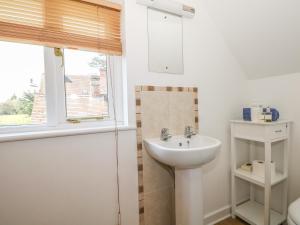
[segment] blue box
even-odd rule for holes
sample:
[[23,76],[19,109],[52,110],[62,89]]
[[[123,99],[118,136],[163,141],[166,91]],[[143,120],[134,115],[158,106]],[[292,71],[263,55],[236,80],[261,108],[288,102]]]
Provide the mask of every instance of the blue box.
[[251,121],[251,108],[243,108],[243,120],[247,121]]

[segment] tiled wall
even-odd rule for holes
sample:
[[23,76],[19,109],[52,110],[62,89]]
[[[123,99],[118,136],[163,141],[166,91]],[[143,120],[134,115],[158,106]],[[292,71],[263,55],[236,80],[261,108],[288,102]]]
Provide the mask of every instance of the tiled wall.
[[170,168],[158,162],[149,156],[143,145],[143,138],[159,137],[162,128],[169,128],[171,134],[183,134],[185,125],[190,125],[198,130],[198,107],[197,88],[178,87],[136,86],[136,106],[137,140],[137,146],[139,181],[139,195],[140,225],[175,225],[174,171]]

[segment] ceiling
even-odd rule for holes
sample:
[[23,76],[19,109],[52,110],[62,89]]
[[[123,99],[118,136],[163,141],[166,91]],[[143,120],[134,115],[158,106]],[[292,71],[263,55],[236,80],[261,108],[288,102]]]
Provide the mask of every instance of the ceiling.
[[300,72],[300,0],[202,0],[205,4],[209,13],[221,31],[233,54],[237,59],[250,79]]

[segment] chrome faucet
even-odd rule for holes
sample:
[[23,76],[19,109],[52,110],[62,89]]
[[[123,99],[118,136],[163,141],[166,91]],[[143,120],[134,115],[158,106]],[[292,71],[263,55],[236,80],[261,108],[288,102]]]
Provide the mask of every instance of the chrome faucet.
[[185,138],[189,138],[189,139],[193,136],[197,134],[198,133],[194,132],[192,127],[190,126],[186,126],[184,132],[184,136]]
[[173,136],[169,134],[169,129],[167,128],[162,128],[161,133],[160,139],[163,141],[167,141]]

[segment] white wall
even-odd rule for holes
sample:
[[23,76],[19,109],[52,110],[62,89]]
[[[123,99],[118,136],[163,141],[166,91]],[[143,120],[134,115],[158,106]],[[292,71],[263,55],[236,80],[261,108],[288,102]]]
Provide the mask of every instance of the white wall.
[[[44,139],[2,143],[0,145],[0,224],[11,225],[38,225],[42,224],[49,225],[80,225],[84,224],[95,225],[104,224],[115,225],[117,220],[117,199],[115,145],[114,133],[100,133],[94,134]],[[135,131],[120,131],[120,149],[121,201],[124,211],[123,220],[125,225],[137,224],[137,207],[135,203],[137,199],[137,166],[135,158]]]
[[202,0],[206,2],[207,9],[219,28],[233,53],[235,55],[250,79],[300,72],[300,66],[299,61],[300,55],[300,44],[299,40],[300,34],[300,1],[294,0],[277,1],[269,0],[253,0],[249,1],[245,0]]
[[300,132],[300,126],[299,128],[300,120],[300,107],[299,103],[300,89],[300,73],[295,74],[291,74],[280,76],[254,80],[249,80],[247,83],[247,98],[245,102],[251,103],[252,102],[260,102],[271,106],[279,109],[282,119],[288,119],[293,121],[292,128],[292,138],[289,168],[290,177],[289,184],[289,200],[292,201],[300,197],[300,175],[299,177],[300,166],[299,162],[300,158],[300,138],[299,140]]
[[230,204],[229,187],[229,120],[239,116],[242,92],[244,90],[245,78],[244,74],[224,42],[224,40],[207,14],[200,0],[187,0],[183,2],[190,4],[196,8],[196,16],[192,19],[184,19],[183,24],[184,35],[183,33],[184,61],[185,75],[172,75],[153,73],[148,72],[147,27],[147,12],[146,7],[136,4],[134,0],[127,0],[125,3],[125,37],[126,41],[125,52],[127,67],[128,83],[129,115],[130,121],[134,122],[134,85],[145,84],[168,86],[196,86],[199,90],[199,111],[200,115],[199,122],[201,133],[213,136],[222,140],[223,144],[222,150],[217,160],[205,168],[204,180],[205,212],[207,214]]
[[[0,210],[5,216],[0,215],[0,224],[11,225],[21,225],[49,224],[53,225],[96,224],[115,225],[116,193],[114,147],[113,133],[107,134],[81,135],[70,137],[52,138],[31,141],[0,143],[0,177],[1,181],[0,190]],[[129,122],[135,124],[135,116],[134,85],[146,84],[168,86],[196,86],[199,90],[199,120],[200,132],[220,139],[223,143],[222,150],[217,159],[206,167],[204,171],[204,189],[205,213],[208,215],[219,209],[227,209],[230,203],[229,188],[229,119],[239,116],[246,79],[243,72],[228,48],[199,0],[188,0],[184,2],[196,7],[196,16],[192,19],[184,19],[184,32],[183,36],[185,75],[172,75],[152,73],[148,73],[147,56],[147,12],[145,7],[136,4],[134,0],[126,0],[124,17],[125,43],[125,67],[128,78],[128,100]],[[122,218],[124,225],[138,225],[136,148],[135,131],[123,131],[120,138],[121,188]]]

